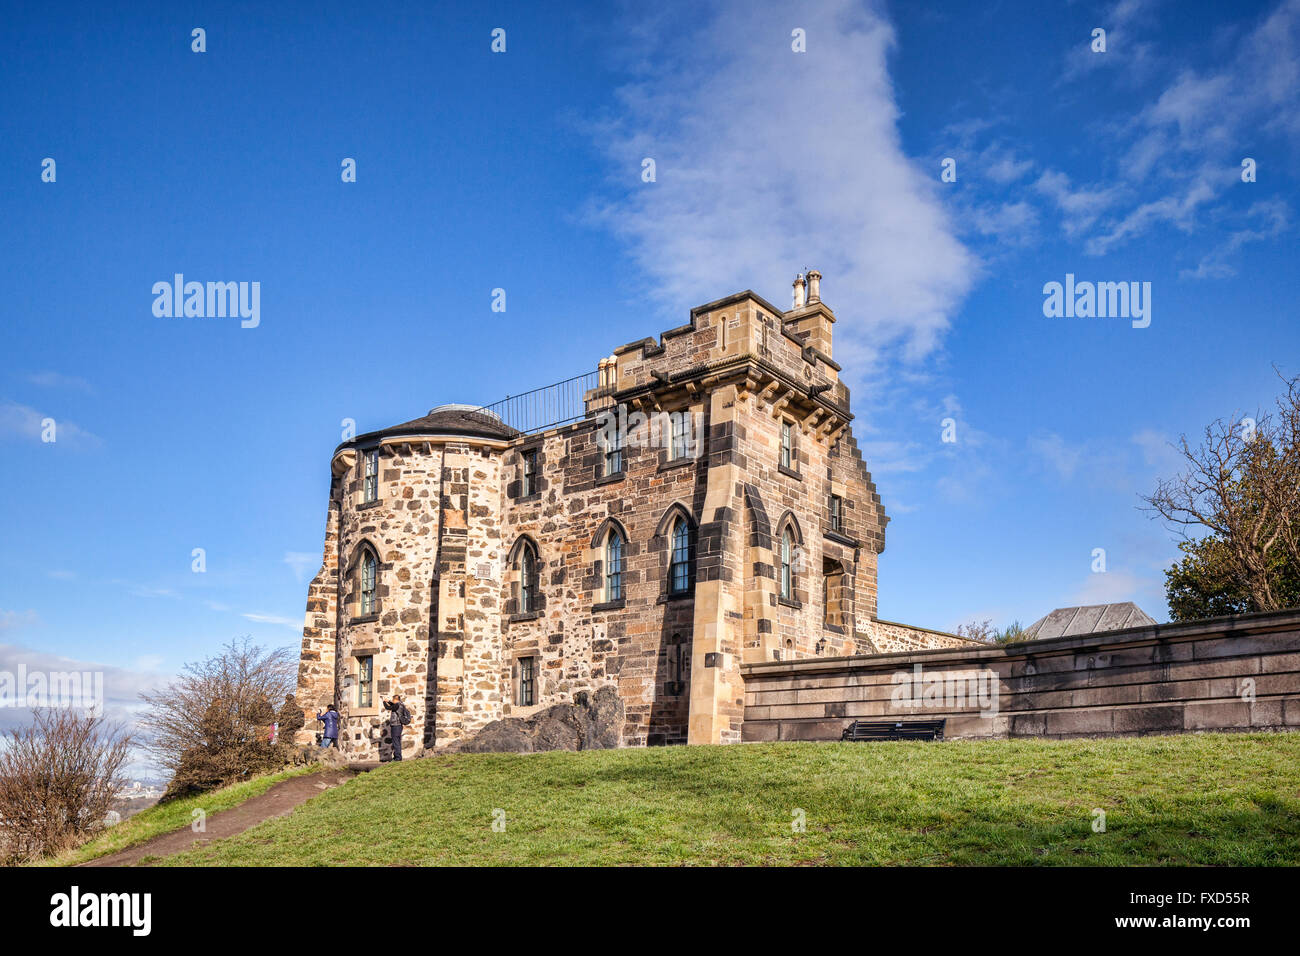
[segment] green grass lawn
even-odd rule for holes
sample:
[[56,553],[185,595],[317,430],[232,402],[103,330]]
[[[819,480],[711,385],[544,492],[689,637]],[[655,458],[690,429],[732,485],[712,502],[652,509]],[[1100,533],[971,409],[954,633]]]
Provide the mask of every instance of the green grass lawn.
[[278,773],[256,777],[204,795],[185,798],[153,806],[104,831],[86,844],[55,858],[38,861],[35,865],[65,866],[78,864],[140,844],[155,836],[191,825],[193,809],[202,809],[208,815],[233,807],[265,792],[277,782],[321,769],[320,764],[292,768]]
[[[171,865],[833,864],[1274,865],[1300,862],[1300,734],[1194,735],[1110,740],[773,744],[513,755],[450,755],[383,766],[238,836],[163,860]],[[1093,832],[1094,809],[1105,810],[1105,832]],[[505,811],[505,831],[493,831],[494,809]],[[803,833],[792,827],[799,809],[807,823]]]

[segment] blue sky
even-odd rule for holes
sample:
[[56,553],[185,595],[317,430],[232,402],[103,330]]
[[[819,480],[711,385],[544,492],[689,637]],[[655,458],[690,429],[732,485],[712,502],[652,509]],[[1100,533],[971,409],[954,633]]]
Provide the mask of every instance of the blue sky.
[[[855,430],[892,520],[880,566],[881,617],[945,629],[973,619],[1028,623],[1056,606],[1130,599],[1164,621],[1163,570],[1176,554],[1173,534],[1138,510],[1139,496],[1178,466],[1165,443],[1220,416],[1256,410],[1278,392],[1272,364],[1297,372],[1296,147],[1300,137],[1300,2],[968,3],[929,13],[917,4],[830,3],[397,5],[381,14],[343,3],[272,15],[260,5],[154,4],[8,9],[0,39],[0,254],[5,262],[0,354],[0,643],[11,662],[60,656],[109,668],[121,700],[235,637],[296,646],[308,581],[320,561],[330,453],[349,417],[361,432],[412,418],[445,401],[482,403],[590,370],[617,345],[683,322],[691,307],[748,287],[784,305],[796,270],[820,268],[825,300],[837,311],[836,354],[854,391]],[[243,330],[236,319],[155,318],[151,287],[179,272],[194,280],[261,282],[261,325]],[[1043,285],[1070,273],[1082,280],[1151,282],[1152,323],[1043,316]],[[357,182],[340,181],[343,158],[357,160]],[[192,28],[206,29],[206,53],[191,52]],[[1241,182],[1244,157],[1257,161],[1257,182]],[[192,549],[206,550],[206,573],[191,572]],[[941,442],[942,419],[955,419],[957,442]],[[943,159],[956,160],[957,182],[940,181]],[[41,442],[43,418],[57,421],[57,441]],[[491,311],[492,289],[506,289],[507,311]],[[1108,31],[1105,53],[1090,50],[1094,28]],[[506,29],[506,53],[489,50],[496,27]],[[1093,548],[1105,548],[1107,572],[1093,574]],[[56,160],[56,182],[41,182],[43,158]],[[641,181],[644,157],[656,159],[656,182]],[[805,30],[807,53],[791,50],[793,29]]]

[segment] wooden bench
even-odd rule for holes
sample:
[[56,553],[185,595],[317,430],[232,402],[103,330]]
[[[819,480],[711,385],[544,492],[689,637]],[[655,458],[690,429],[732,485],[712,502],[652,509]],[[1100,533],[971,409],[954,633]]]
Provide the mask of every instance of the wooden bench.
[[942,740],[946,718],[933,720],[889,721],[854,721],[842,732],[841,741],[901,740]]

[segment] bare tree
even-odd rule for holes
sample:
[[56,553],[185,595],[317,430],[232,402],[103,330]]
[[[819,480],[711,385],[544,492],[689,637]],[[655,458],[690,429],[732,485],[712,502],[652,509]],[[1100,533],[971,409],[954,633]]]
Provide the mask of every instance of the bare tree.
[[1287,391],[1276,400],[1276,412],[1261,412],[1255,421],[1219,419],[1205,427],[1202,443],[1195,447],[1182,435],[1177,447],[1185,461],[1187,471],[1172,479],[1160,481],[1153,495],[1143,498],[1151,510],[1178,528],[1186,539],[1190,528],[1206,528],[1221,544],[1229,572],[1259,611],[1281,608],[1277,586],[1278,566],[1300,561],[1300,376],[1283,380]]
[[974,621],[958,626],[955,632],[957,636],[963,637],[986,643],[994,643],[998,632],[990,620]]
[[113,799],[126,783],[121,775],[132,743],[130,735],[99,717],[84,715],[80,711],[36,709],[30,725],[10,732],[10,738],[0,750],[0,827],[6,856],[12,861],[28,860],[44,855],[52,855],[80,844],[104,824]]
[[248,643],[247,639],[226,644],[220,653],[200,663],[186,664],[180,677],[161,690],[141,695],[147,710],[137,722],[145,734],[144,746],[161,766],[173,772],[168,798],[188,792],[215,788],[269,768],[284,760],[283,748],[278,748],[270,741],[270,728],[276,717],[270,701],[280,701],[296,687],[296,661],[288,648],[266,649]]

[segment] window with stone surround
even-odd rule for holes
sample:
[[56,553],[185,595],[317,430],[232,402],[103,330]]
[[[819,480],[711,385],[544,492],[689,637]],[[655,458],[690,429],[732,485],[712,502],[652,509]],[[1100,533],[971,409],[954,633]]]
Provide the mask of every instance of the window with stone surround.
[[789,421],[781,421],[781,455],[780,460],[781,466],[787,469],[794,470],[795,452],[793,423]]
[[524,707],[533,706],[536,702],[536,656],[518,657],[516,664],[517,679],[516,684],[516,705]]
[[374,656],[366,655],[357,658],[358,673],[357,694],[357,708],[373,708],[374,674]]
[[364,452],[363,467],[363,503],[370,503],[378,500],[379,460],[379,451],[377,447]]
[[609,477],[622,473],[624,469],[624,437],[620,428],[616,427],[611,430],[607,447],[604,453],[604,476]]
[[830,529],[837,533],[843,533],[843,502],[840,496],[833,494],[829,498],[829,511]]
[[671,542],[671,555],[669,567],[669,592],[673,594],[685,593],[690,590],[692,572],[691,565],[691,528],[685,519],[679,517],[673,527]]
[[363,555],[361,563],[360,598],[360,614],[364,616],[376,613],[377,571],[377,560],[374,554],[368,550]]
[[689,441],[690,409],[670,414],[671,424],[670,460],[677,460],[687,458],[689,454]]
[[804,538],[797,519],[792,511],[787,510],[776,523],[773,564],[777,571],[778,603],[797,608],[809,599],[802,577],[806,571],[805,563]]
[[794,548],[793,537],[788,527],[782,532],[780,546],[780,596],[787,600],[794,600]]
[[609,602],[620,601],[623,597],[623,567],[624,543],[623,539],[616,529],[610,528],[606,544],[605,563],[605,592],[604,601]]
[[520,581],[520,597],[519,612],[525,614],[530,613],[538,609],[539,569],[538,557],[530,541],[525,541],[520,551],[519,561]]
[[537,491],[537,449],[526,449],[521,452],[521,484],[520,497],[529,497]]

